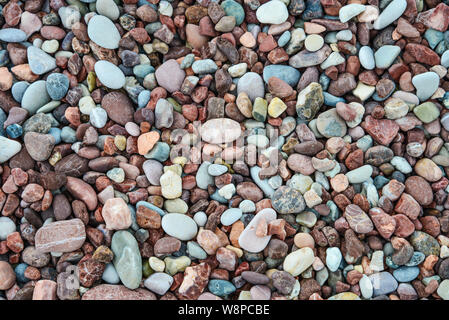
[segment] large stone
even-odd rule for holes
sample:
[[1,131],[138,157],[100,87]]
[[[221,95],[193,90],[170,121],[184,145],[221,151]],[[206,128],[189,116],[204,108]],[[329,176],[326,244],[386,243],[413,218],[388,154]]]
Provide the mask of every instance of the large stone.
[[89,38],[94,42],[101,47],[108,49],[114,49],[118,48],[119,42],[121,38],[120,34],[116,27],[112,21],[106,17],[101,15],[94,15],[89,21],[87,30]]
[[139,288],[135,290],[131,290],[122,285],[101,284],[90,289],[82,296],[82,300],[156,300],[156,296],[151,292],[147,290]]
[[200,130],[202,140],[214,144],[219,144],[233,142],[241,136],[241,128],[239,123],[231,119],[225,118],[219,119],[212,119],[205,122],[202,126]]
[[81,248],[86,238],[85,226],[80,219],[76,218],[76,219],[54,222],[41,227],[37,232],[35,238],[35,243],[36,249],[40,252],[71,252]]
[[142,261],[137,241],[131,233],[127,231],[121,230],[114,233],[111,244],[111,248],[114,254],[113,264],[123,284],[130,289],[136,289],[139,287],[142,277]]
[[267,235],[263,237],[257,237],[256,232],[257,227],[261,221],[265,220],[267,224],[271,221],[276,219],[276,213],[273,209],[269,208],[265,208],[257,213],[257,214],[246,227],[240,235],[238,241],[241,248],[245,250],[253,253],[257,253],[262,251],[268,244],[271,238],[271,235]]

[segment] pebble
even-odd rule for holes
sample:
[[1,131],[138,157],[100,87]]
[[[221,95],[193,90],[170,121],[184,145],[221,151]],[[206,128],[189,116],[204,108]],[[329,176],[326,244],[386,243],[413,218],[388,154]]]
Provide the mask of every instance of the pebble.
[[434,72],[426,72],[414,76],[412,79],[413,86],[415,87],[417,91],[416,94],[420,101],[424,101],[430,98],[435,92],[438,88],[440,79],[438,75]]
[[194,220],[188,216],[183,214],[175,213],[165,214],[162,220],[162,227],[165,232],[169,235],[183,241],[191,240],[196,236],[198,229],[196,224]]
[[379,273],[375,273],[369,276],[369,278],[372,284],[373,288],[373,296],[375,296],[384,295],[392,292],[396,290],[398,286],[398,284],[394,277],[388,272],[381,272]]
[[253,103],[256,98],[261,97],[263,98],[265,93],[264,84],[262,79],[257,73],[251,72],[247,72],[238,80],[237,87],[237,93],[245,92]]
[[89,21],[87,28],[87,32],[90,39],[98,45],[106,49],[114,49],[118,48],[119,42],[121,37],[117,29],[114,24],[110,19],[103,15],[98,14],[92,17]]
[[364,46],[360,48],[359,52],[359,56],[360,64],[367,70],[371,70],[375,68],[375,59],[373,49],[368,46]]
[[383,29],[392,23],[396,20],[403,14],[407,7],[407,0],[392,0],[388,5],[381,13],[378,18],[374,21],[373,25],[374,29],[379,30]]
[[216,144],[227,143],[232,142],[239,138],[241,134],[241,129],[239,123],[231,119],[227,119],[212,119],[207,121],[202,125],[201,130],[201,139],[209,143]]
[[43,227],[38,230],[35,236],[35,243],[36,249],[40,252],[70,252],[81,248],[86,238],[85,227],[81,220],[76,218],[76,219],[53,222],[43,226]]
[[30,114],[34,114],[37,110],[50,101],[51,97],[47,94],[46,85],[46,81],[42,80],[37,80],[39,81],[34,82],[30,85],[29,85],[24,94],[22,98],[21,104],[22,108],[26,109]]
[[118,89],[122,88],[125,84],[125,77],[122,71],[115,65],[108,61],[99,61],[95,63],[95,72],[99,80],[107,87],[111,89]]
[[66,94],[69,88],[69,80],[67,76],[63,74],[59,73],[51,73],[47,78],[46,82],[46,86],[47,92],[51,99],[54,100],[60,100],[65,97]]
[[286,21],[288,17],[288,11],[286,6],[283,1],[277,0],[272,0],[265,3],[258,8],[256,12],[257,19],[260,23],[267,24],[280,24]]
[[174,280],[173,277],[165,273],[161,272],[157,272],[149,276],[144,282],[144,286],[153,292],[159,295],[164,295],[169,289],[173,283]]
[[258,213],[245,228],[240,235],[238,239],[238,243],[242,249],[253,253],[257,253],[262,251],[267,245],[271,238],[271,235],[267,235],[263,237],[258,237],[256,234],[256,228],[259,224],[260,221],[265,221],[267,224],[271,221],[276,219],[276,212],[270,208],[266,208],[258,212]]
[[378,68],[385,69],[390,67],[399,54],[401,50],[400,47],[392,45],[385,45],[381,47],[374,53],[375,63],[376,67]]
[[0,31],[0,40],[6,42],[11,43],[15,43],[24,41],[28,38],[25,32],[19,29],[13,28],[6,28],[1,30]]
[[56,59],[55,59],[40,49],[30,45],[27,49],[27,56],[29,65],[32,72],[39,75],[46,73],[56,68]]
[[142,259],[137,242],[133,235],[127,231],[121,230],[114,233],[112,237],[111,248],[114,254],[113,263],[116,271],[120,278],[120,279],[124,286],[132,290],[136,289],[139,287],[142,277]]
[[365,11],[366,7],[364,5],[355,3],[351,3],[340,8],[339,13],[339,17],[340,21],[344,23],[350,20],[354,17],[355,17],[364,11]]
[[314,261],[315,257],[312,249],[308,247],[305,247],[292,252],[286,256],[284,261],[283,266],[284,271],[289,272],[292,276],[296,277],[302,273],[311,266]]

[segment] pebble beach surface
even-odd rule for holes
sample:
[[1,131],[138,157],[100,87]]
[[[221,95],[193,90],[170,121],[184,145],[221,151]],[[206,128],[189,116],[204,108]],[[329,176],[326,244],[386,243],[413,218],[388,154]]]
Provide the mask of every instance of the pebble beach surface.
[[156,0],[0,0],[0,300],[366,300],[449,300],[449,1],[432,0]]

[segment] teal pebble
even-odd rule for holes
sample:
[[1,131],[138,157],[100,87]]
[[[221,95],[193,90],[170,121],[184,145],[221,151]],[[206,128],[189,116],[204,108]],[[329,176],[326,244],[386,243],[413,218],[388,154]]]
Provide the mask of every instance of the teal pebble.
[[221,6],[224,10],[227,16],[234,16],[236,20],[236,25],[240,25],[244,20],[245,16],[245,13],[243,8],[240,4],[233,0],[225,0],[225,1],[221,3]]
[[144,90],[140,92],[138,96],[138,107],[140,108],[144,108],[148,103],[150,99],[151,91],[149,90]]
[[229,226],[231,225],[238,220],[239,220],[242,215],[242,210],[237,208],[230,208],[223,212],[223,213],[220,218],[221,223],[225,226]]
[[186,69],[190,67],[192,67],[191,66],[195,60],[195,55],[191,53],[191,54],[186,55],[182,61],[180,65],[181,70],[182,69]]
[[150,152],[145,155],[145,158],[150,159],[158,160],[158,161],[162,162],[167,160],[169,156],[170,148],[168,144],[164,142],[157,142],[156,144]]
[[275,76],[288,83],[290,86],[295,87],[298,82],[300,78],[300,72],[296,69],[290,66],[283,65],[279,65],[271,64],[273,65],[266,66],[263,71],[263,78],[266,84],[271,77]]
[[346,100],[345,99],[341,97],[337,97],[327,92],[323,92],[324,100],[324,104],[326,105],[335,107],[338,102],[346,102]]
[[420,264],[425,260],[425,255],[421,252],[417,251],[416,250],[411,258],[405,265],[410,267],[414,266],[418,266]]
[[434,49],[443,39],[444,37],[443,33],[434,29],[427,29],[424,35],[424,38],[428,41],[430,48]]
[[434,50],[438,55],[442,55],[445,51],[449,50],[449,42],[448,40],[444,40],[440,42]]
[[11,138],[17,138],[23,135],[23,129],[20,125],[16,124],[12,124],[8,126],[7,125],[6,131],[7,135]]
[[145,78],[148,74],[153,73],[155,72],[155,68],[152,66],[148,64],[140,64],[133,67],[133,73],[139,78]]
[[208,288],[211,293],[221,297],[228,295],[236,291],[236,287],[230,282],[225,280],[220,280],[214,279],[209,281]]
[[374,178],[374,184],[376,188],[376,189],[380,189],[387,184],[390,180],[384,177],[379,175]]
[[193,241],[188,241],[187,244],[187,249],[189,256],[195,259],[201,259],[199,260],[205,259],[207,258],[207,254],[199,245],[199,244]]
[[162,24],[159,22],[155,22],[148,24],[145,26],[145,30],[151,35],[152,34],[158,30],[162,27]]
[[415,279],[416,279],[420,272],[419,267],[413,266],[415,267],[411,267],[403,266],[393,271],[393,275],[399,283],[400,282],[409,282]]
[[291,38],[291,34],[290,31],[287,30],[279,37],[278,41],[278,45],[279,47],[283,47],[289,42]]

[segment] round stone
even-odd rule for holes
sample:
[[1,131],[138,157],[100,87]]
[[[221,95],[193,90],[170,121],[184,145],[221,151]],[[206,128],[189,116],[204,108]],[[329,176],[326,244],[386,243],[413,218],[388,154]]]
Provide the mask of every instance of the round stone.
[[192,239],[196,236],[198,229],[197,225],[193,219],[186,215],[177,213],[170,213],[163,216],[162,221],[162,227],[165,232],[169,235],[183,241],[187,241]]
[[306,37],[304,44],[307,50],[311,52],[313,52],[317,51],[323,47],[324,41],[323,37],[317,34],[311,34]]
[[241,77],[238,81],[237,86],[237,93],[245,92],[252,101],[259,97],[263,98],[265,94],[264,84],[262,79],[259,74],[252,72],[248,72]]
[[48,94],[52,100],[60,100],[65,97],[66,94],[69,88],[69,80],[67,76],[63,74],[59,73],[51,73],[47,78],[46,83],[46,87]]
[[96,62],[94,67],[97,76],[101,83],[107,87],[111,89],[119,89],[123,87],[125,83],[125,77],[121,69],[120,69],[109,61],[102,60]]
[[286,6],[283,1],[275,0],[266,2],[257,9],[256,14],[257,19],[260,23],[269,24],[280,24],[286,21],[288,17],[288,11]]
[[89,38],[94,42],[101,47],[108,49],[114,49],[118,48],[118,45],[121,38],[120,34],[116,27],[112,21],[106,17],[102,15],[94,15],[89,21],[87,30]]
[[231,119],[225,118],[221,118],[219,119],[212,119],[205,122],[201,127],[200,131],[202,140],[214,144],[219,144],[232,142],[239,138],[241,134],[241,128],[239,123]]

